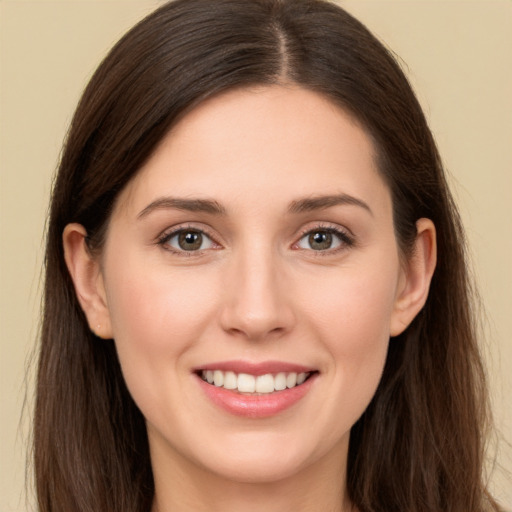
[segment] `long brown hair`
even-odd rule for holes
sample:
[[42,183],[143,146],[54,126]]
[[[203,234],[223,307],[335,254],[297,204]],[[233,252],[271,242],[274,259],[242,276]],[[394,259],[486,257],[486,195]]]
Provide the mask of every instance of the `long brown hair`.
[[437,227],[438,263],[427,304],[405,332],[391,341],[383,377],[373,400],[351,431],[348,465],[348,493],[360,512],[470,512],[496,508],[485,489],[482,473],[488,410],[484,374],[477,346],[461,223],[444,178],[441,161],[422,111],[404,75],[394,58],[362,24],[334,4],[320,0],[177,0],[160,7],[126,34],[100,65],[83,94],[70,127],[53,192],[47,238],[44,312],[38,373],[34,437],[37,494],[40,512],[147,512],[151,506],[154,490],[144,418],[128,393],[119,366],[113,341],[98,340],[89,329],[76,297],[63,257],[62,232],[67,223],[78,222],[87,229],[89,246],[100,251],[116,197],[146,161],[171,126],[204,99],[230,89],[259,84],[295,83],[328,97],[357,118],[375,142],[379,167],[393,198],[395,231],[402,253],[407,257],[416,234],[415,222],[421,217],[431,218]]

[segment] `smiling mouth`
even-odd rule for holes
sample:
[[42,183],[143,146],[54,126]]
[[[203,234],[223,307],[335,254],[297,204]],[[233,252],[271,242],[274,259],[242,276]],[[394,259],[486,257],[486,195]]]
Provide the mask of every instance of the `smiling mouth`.
[[267,395],[276,392],[298,387],[308,380],[312,375],[319,372],[281,372],[274,374],[270,373],[256,376],[246,373],[236,373],[232,371],[212,370],[202,370],[197,373],[202,380],[213,386],[236,392],[255,396],[260,395]]

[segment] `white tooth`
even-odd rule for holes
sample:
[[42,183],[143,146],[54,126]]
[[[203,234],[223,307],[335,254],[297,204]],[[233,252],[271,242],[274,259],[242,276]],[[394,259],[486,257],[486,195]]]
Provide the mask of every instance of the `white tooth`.
[[243,392],[255,393],[255,377],[248,374],[240,373],[238,376],[238,391]]
[[214,375],[213,371],[209,370],[207,370],[206,373],[206,379],[208,383],[212,384],[214,380]]
[[224,381],[224,376],[223,372],[219,370],[215,370],[213,374],[213,379],[214,385],[219,387],[223,385]]
[[230,371],[229,371],[224,374],[224,381],[223,385],[225,389],[236,389],[237,387],[237,377],[235,373]]
[[270,374],[259,375],[256,379],[255,390],[258,393],[272,393],[274,390],[274,377]]
[[274,387],[276,391],[278,391],[286,389],[287,385],[287,381],[286,374],[284,373],[278,373],[274,378]]
[[296,373],[293,372],[288,374],[286,380],[286,384],[287,388],[294,388],[297,383],[297,373]]
[[303,383],[306,379],[307,375],[307,373],[299,373],[297,377],[297,385],[299,385]]

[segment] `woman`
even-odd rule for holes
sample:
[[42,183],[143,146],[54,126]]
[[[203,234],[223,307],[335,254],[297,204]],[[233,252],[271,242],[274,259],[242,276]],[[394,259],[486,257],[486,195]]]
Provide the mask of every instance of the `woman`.
[[445,182],[438,153],[420,107],[399,67],[378,41],[358,22],[333,4],[317,1],[178,0],[160,8],[129,32],[111,51],[89,83],[73,119],[53,194],[47,246],[45,306],[35,423],[36,475],[40,510],[166,511],[171,510],[330,510],[387,511],[496,510],[481,478],[487,410],[483,373],[475,338],[460,222]]

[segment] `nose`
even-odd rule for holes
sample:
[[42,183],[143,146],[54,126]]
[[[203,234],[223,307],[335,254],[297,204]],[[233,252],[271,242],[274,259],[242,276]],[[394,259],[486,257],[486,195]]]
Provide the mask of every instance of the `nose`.
[[225,284],[223,292],[224,298],[220,319],[222,327],[226,332],[250,340],[262,340],[278,337],[290,331],[294,326],[296,319],[290,293],[290,284],[283,266],[279,261],[279,256],[259,250],[251,254],[239,255],[231,266],[229,274],[230,279]]

